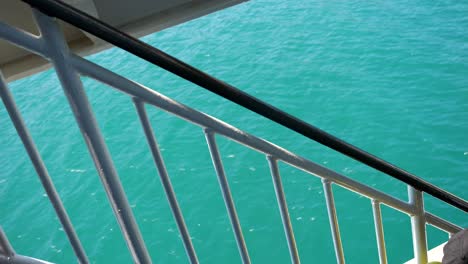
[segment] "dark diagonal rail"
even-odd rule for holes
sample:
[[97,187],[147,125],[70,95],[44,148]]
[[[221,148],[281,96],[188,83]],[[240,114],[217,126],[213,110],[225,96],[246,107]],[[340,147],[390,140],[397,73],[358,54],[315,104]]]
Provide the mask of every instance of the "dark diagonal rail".
[[197,69],[105,23],[69,5],[57,0],[21,0],[51,16],[56,17],[98,37],[147,61],[191,82],[265,117],[304,136],[352,158],[410,185],[414,188],[429,194],[468,213],[468,202],[404,170],[334,136],[283,111],[244,92]]

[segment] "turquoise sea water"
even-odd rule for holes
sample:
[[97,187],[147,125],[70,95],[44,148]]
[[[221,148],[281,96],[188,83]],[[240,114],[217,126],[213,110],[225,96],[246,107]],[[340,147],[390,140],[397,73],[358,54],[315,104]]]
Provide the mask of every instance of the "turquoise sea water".
[[[290,113],[399,166],[463,198],[468,199],[468,4],[457,1],[434,2],[430,1],[281,1],[260,0],[247,3],[144,37],[144,41]],[[109,205],[86,147],[53,71],[49,70],[10,84],[11,89],[88,254],[92,263],[131,263],[131,259]],[[133,106],[129,98],[90,79],[82,79],[154,263],[188,263],[186,256]],[[155,108],[148,109],[165,161],[201,263],[241,263],[201,129]],[[89,57],[93,61],[181,102],[221,119],[350,177],[403,199],[407,199],[406,186],[358,163],[186,82],[118,49],[111,49]],[[17,252],[59,263],[74,263],[73,253],[3,106],[0,106],[0,222]],[[253,263],[289,263],[289,256],[265,156],[218,136],[218,142]],[[289,207],[300,255],[304,263],[335,263],[334,253],[320,180],[287,165],[280,164]],[[348,263],[378,263],[370,200],[336,186],[334,190],[345,255]],[[390,208],[382,207],[389,263],[401,263],[413,257],[409,217]],[[467,215],[426,195],[426,205],[429,210],[464,227],[468,226]],[[433,247],[448,239],[443,232],[428,226],[428,247]]]

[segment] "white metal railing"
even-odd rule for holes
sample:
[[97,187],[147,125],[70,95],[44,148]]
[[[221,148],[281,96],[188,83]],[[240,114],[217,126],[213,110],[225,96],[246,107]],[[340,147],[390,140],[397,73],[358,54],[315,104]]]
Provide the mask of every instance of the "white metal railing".
[[[70,52],[54,19],[34,9],[34,16],[40,30],[40,36],[35,36],[0,22],[0,38],[49,60],[55,69],[94,162],[130,252],[135,263],[151,263],[151,259],[133,215],[107,147],[100,131],[81,82],[80,75],[88,76],[132,97],[150,149],[189,259],[191,263],[198,263],[198,259],[168,174],[145,109],[145,105],[154,106],[197,125],[203,129],[220,186],[242,262],[251,263],[239,220],[216,142],[216,135],[223,136],[264,154],[269,164],[284,229],[292,263],[301,263],[298,252],[277,162],[283,162],[322,179],[337,263],[345,263],[344,251],[341,242],[339,226],[331,185],[336,184],[369,198],[372,204],[380,263],[387,263],[380,204],[384,204],[411,216],[414,254],[418,263],[427,263],[426,223],[432,225],[450,234],[460,231],[460,227],[428,212],[424,208],[422,192],[408,185],[409,203],[344,176],[269,142],[240,130],[222,121],[177,102],[157,92],[108,70]],[[76,233],[31,136],[23,121],[5,81],[0,72],[0,95],[61,223],[79,262],[90,263]],[[34,259],[16,255],[9,245],[5,235],[0,233],[0,262],[6,258],[13,263],[41,263]]]

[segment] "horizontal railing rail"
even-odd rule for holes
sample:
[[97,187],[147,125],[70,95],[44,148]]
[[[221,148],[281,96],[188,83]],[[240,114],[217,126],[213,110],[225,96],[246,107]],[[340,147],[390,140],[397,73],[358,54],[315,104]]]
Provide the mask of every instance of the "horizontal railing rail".
[[[144,102],[180,117],[206,130],[208,127],[209,144],[213,144],[215,134],[221,135],[257,151],[264,153],[268,158],[271,170],[281,215],[291,256],[292,263],[299,263],[298,253],[287,210],[285,197],[280,183],[279,172],[276,166],[277,160],[282,161],[292,166],[324,179],[324,191],[329,212],[330,220],[337,258],[337,263],[344,263],[344,256],[339,233],[339,227],[330,184],[334,183],[371,199],[374,210],[374,219],[376,226],[376,235],[378,239],[379,256],[381,256],[382,263],[386,263],[386,257],[383,233],[383,227],[380,212],[380,204],[384,204],[414,217],[419,216],[417,223],[413,230],[420,229],[414,236],[419,237],[424,234],[415,247],[415,252],[424,251],[425,243],[425,223],[430,224],[450,234],[458,233],[462,228],[430,213],[426,212],[422,215],[417,212],[424,212],[422,202],[417,204],[405,202],[353,180],[262,139],[238,129],[222,121],[181,104],[149,88],[121,76],[92,62],[75,55],[71,55],[71,62],[80,73],[92,78]],[[210,149],[215,167],[220,167],[219,163],[216,159],[216,152]],[[422,192],[410,187],[408,193],[414,193],[422,197]],[[239,248],[245,243],[241,236],[236,236]],[[237,221],[231,219],[232,224]],[[244,258],[244,263],[249,263]]]
[[100,38],[141,58],[181,77],[248,109],[265,117],[308,138],[320,143],[343,154],[410,185],[417,189],[433,196],[468,213],[468,202],[408,172],[328,133],[261,100],[248,94],[233,86],[219,80],[163,52],[71,6],[57,0],[21,0],[51,16],[56,17]]
[[[165,193],[190,263],[199,263],[199,261],[181,210],[148,116],[144,106],[156,107],[194,124],[203,129],[216,174],[242,262],[250,263],[249,251],[244,238],[241,225],[216,141],[216,136],[219,135],[264,154],[269,165],[277,202],[292,263],[300,263],[300,256],[288,210],[287,198],[284,191],[278,163],[283,162],[322,179],[323,189],[337,263],[345,263],[345,255],[341,240],[340,229],[334,199],[332,186],[335,184],[369,198],[372,206],[379,259],[381,264],[387,263],[387,258],[380,205],[384,204],[406,214],[411,217],[414,254],[418,263],[427,263],[426,224],[430,224],[450,234],[459,232],[462,228],[425,210],[423,196],[424,191],[408,183],[408,202],[404,201],[354,180],[289,151],[279,146],[234,127],[216,118],[179,103],[143,85],[126,78],[70,52],[55,21],[38,10],[34,10],[34,15],[39,26],[40,36],[35,36],[0,22],[0,38],[50,60],[55,69],[79,127],[84,138],[125,241],[135,263],[152,263],[151,258],[130,206],[111,157],[89,103],[80,76],[87,76],[111,87],[129,96],[133,101]],[[77,258],[80,263],[90,263],[87,256],[76,233],[31,136],[0,72],[0,96],[23,143],[61,223]],[[7,242],[1,242],[0,247],[0,260],[13,251]],[[466,201],[457,197],[458,204],[448,196],[454,206],[465,211]],[[35,262],[19,262],[29,258],[19,256],[13,263],[37,263]],[[61,7],[61,3],[48,0],[31,1],[41,3],[54,3]],[[175,65],[183,63],[176,60]],[[115,34],[112,28],[109,34]],[[3,234],[3,241],[7,241]]]

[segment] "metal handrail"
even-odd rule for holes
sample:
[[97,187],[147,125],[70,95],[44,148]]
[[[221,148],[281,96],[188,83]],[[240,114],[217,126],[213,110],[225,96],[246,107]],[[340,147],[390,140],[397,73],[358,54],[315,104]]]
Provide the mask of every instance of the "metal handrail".
[[[265,154],[268,161],[292,263],[300,263],[300,255],[297,249],[279,169],[278,162],[284,162],[309,174],[322,178],[325,198],[337,262],[345,264],[345,256],[341,240],[336,208],[334,202],[332,185],[336,184],[369,198],[372,202],[375,227],[380,263],[387,263],[380,204],[384,204],[405,213],[411,217],[414,253],[418,263],[425,263],[427,259],[426,224],[430,224],[450,234],[459,232],[462,228],[424,210],[423,192],[408,185],[409,202],[406,202],[342,175],[267,141],[240,130],[222,121],[177,102],[149,88],[130,80],[70,52],[55,21],[39,11],[33,10],[42,36],[35,36],[0,22],[0,37],[15,45],[19,46],[50,60],[55,68],[58,76],[96,167],[126,243],[135,263],[151,263],[151,259],[116,171],[113,162],[96,121],[80,79],[80,75],[88,76],[130,96],[133,100],[168,200],[190,263],[199,263],[182,213],[180,209],[146,112],[145,105],[154,106],[197,125],[204,130],[213,165],[216,172],[241,259],[244,264],[250,263],[247,247],[242,232],[241,224],[238,217],[216,143],[215,135],[220,135]],[[81,264],[89,262],[79,240],[55,190],[45,167],[10,93],[0,71],[0,95],[31,159],[46,190],[78,259]],[[11,263],[38,263],[18,255]],[[0,261],[12,250],[5,250],[5,243],[0,243]]]
[[392,164],[369,153],[277,108],[246,93],[233,86],[219,80],[163,52],[79,10],[58,0],[21,0],[51,16],[59,18],[73,25],[137,56],[147,61],[181,77],[246,108],[263,116],[308,138],[318,142],[345,155],[363,163],[392,177],[404,182],[417,189],[433,196],[468,213],[468,202]]
[[[214,134],[218,134],[265,154],[273,160],[279,160],[325,180],[324,188],[327,192],[325,196],[329,212],[332,231],[336,233],[333,237],[336,244],[337,259],[340,263],[344,263],[341,243],[336,219],[336,210],[333,203],[329,202],[332,198],[332,192],[329,186],[333,183],[372,199],[372,201],[382,203],[407,214],[414,218],[416,214],[422,210],[422,203],[416,204],[408,203],[367,186],[317,164],[269,142],[240,130],[222,121],[179,103],[149,88],[121,76],[109,70],[73,54],[70,58],[72,66],[83,75],[94,79],[116,89],[149,105],[155,106],[208,130],[212,141]],[[292,230],[288,222],[287,210],[285,205],[283,188],[277,188],[276,194],[277,196],[286,236],[289,241],[292,263],[298,263],[297,252],[294,245]],[[423,224],[428,223],[450,234],[458,232],[462,228],[425,211],[425,218],[418,214],[419,220],[417,228],[421,229]],[[276,166],[270,161],[274,182],[279,183],[281,182]],[[379,255],[385,256],[385,245],[379,241]],[[214,154],[210,148],[215,168],[219,165]],[[237,243],[242,245],[241,236],[236,236]],[[419,246],[425,245],[423,240],[418,239]],[[419,231],[414,236],[419,237]],[[382,236],[376,231],[378,237]],[[225,206],[229,209],[229,204]],[[414,191],[419,192],[410,187]]]

